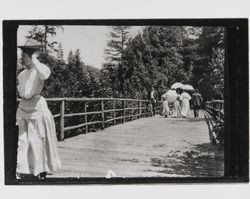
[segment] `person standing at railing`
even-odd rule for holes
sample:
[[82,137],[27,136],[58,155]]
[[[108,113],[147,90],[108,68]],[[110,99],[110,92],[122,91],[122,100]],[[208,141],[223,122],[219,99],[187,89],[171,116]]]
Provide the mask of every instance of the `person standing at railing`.
[[50,69],[44,64],[39,62],[37,58],[37,49],[42,46],[36,41],[32,39],[26,41],[25,46],[19,46],[22,51],[22,55],[21,62],[27,68],[18,75],[18,91],[21,98],[17,112],[16,117],[19,130],[17,156],[17,167],[16,171],[18,179],[25,179],[29,178],[36,179],[41,179],[45,178],[48,172],[52,172],[61,168],[61,164],[57,149],[57,142],[54,119],[48,108],[46,101],[40,94],[45,80],[50,76]]
[[201,108],[203,104],[203,99],[201,95],[202,94],[200,94],[198,89],[196,89],[194,93],[192,95],[192,102],[194,114],[195,119],[197,117],[199,117],[199,111]]
[[153,86],[151,88],[150,95],[150,99],[152,107],[152,116],[155,116],[156,112],[156,106],[157,92]]

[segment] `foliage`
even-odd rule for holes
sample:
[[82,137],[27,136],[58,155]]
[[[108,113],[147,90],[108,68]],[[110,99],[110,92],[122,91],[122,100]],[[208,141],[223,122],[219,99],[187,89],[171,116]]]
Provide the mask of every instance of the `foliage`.
[[215,138],[215,143],[218,143],[223,145],[224,143],[224,125],[223,123],[219,123],[214,126],[213,127],[213,131],[215,135],[216,139]]
[[105,50],[106,55],[107,55],[106,59],[112,62],[116,62],[118,63],[122,62],[122,59],[124,50],[127,46],[127,42],[129,41],[130,35],[129,31],[130,27],[131,26],[112,26],[111,29],[112,29],[110,32],[110,39],[107,44],[107,48]]
[[192,72],[192,79],[191,81],[194,86],[199,88],[201,92],[205,99],[214,98],[220,99],[223,98],[224,80],[224,61],[225,57],[224,34],[224,29],[221,27],[203,27],[200,36],[196,41],[196,49],[195,51],[196,57],[193,62],[194,64]]
[[48,39],[50,36],[53,37],[55,36],[57,32],[55,31],[59,28],[61,28],[63,30],[62,26],[58,26],[44,25],[36,25],[34,26],[33,26],[26,37],[26,38],[30,38],[34,39],[38,41],[45,46],[45,50],[49,50],[50,49],[54,51],[57,51],[57,48],[55,48],[55,45],[58,43],[54,41],[51,42],[50,43]]
[[123,63],[119,71],[119,81],[124,83],[124,87],[123,94],[126,96],[145,98],[151,86],[155,86],[159,93],[162,94],[166,88],[176,81],[188,81],[186,73],[188,72],[183,69],[183,62],[181,52],[182,40],[184,28],[178,27],[151,26],[153,27],[146,27],[141,35],[139,34],[127,43],[127,47],[124,51],[123,58]]
[[121,96],[124,96],[125,93],[124,86],[123,70],[124,66],[124,52],[127,46],[128,41],[130,40],[130,36],[129,32],[130,26],[112,26],[111,29],[112,27],[110,34],[110,39],[107,43],[107,47],[105,50],[107,63],[104,64],[104,69],[109,72],[105,74],[111,75],[110,76],[110,78],[116,82],[112,86],[112,91],[113,89],[115,94],[115,90],[121,90]]

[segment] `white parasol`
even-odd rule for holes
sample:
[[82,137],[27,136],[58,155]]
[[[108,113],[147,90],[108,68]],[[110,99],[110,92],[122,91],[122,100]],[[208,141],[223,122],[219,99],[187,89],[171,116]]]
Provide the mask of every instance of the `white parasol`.
[[169,90],[164,94],[161,96],[167,101],[171,103],[177,100],[178,96],[178,95],[175,90]]
[[171,89],[175,89],[180,88],[184,85],[181,83],[178,82],[174,83],[171,87]]
[[187,85],[183,85],[181,88],[181,89],[186,90],[194,90],[194,89],[191,85],[185,84]]

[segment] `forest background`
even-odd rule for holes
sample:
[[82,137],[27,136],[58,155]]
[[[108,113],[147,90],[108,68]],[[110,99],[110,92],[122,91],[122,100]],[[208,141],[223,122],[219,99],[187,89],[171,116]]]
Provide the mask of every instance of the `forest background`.
[[[59,31],[63,31],[64,26],[53,26],[45,25],[43,26],[32,26],[27,33],[26,38],[32,38],[42,43],[45,47],[40,54],[40,60],[49,66],[52,72],[50,77],[45,83],[42,95],[46,97],[105,97],[122,98],[147,99],[151,86],[154,86],[160,97],[174,82],[179,82],[192,85],[194,88],[198,88],[205,100],[218,99],[223,99],[224,89],[225,36],[225,29],[222,27],[211,27],[207,26],[203,27],[165,26],[146,26],[142,28],[142,31],[132,36],[130,35],[131,26],[110,26],[109,39],[106,44],[105,51],[105,61],[99,69],[84,63],[84,58],[81,54],[80,49],[70,50],[65,61],[64,56],[64,50],[60,42],[53,41],[53,39]],[[18,58],[18,67],[17,73],[24,69]]]

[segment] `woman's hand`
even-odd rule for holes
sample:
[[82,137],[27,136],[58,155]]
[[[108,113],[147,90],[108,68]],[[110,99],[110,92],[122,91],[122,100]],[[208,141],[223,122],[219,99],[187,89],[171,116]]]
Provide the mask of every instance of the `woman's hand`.
[[35,51],[32,55],[32,60],[34,61],[35,60],[39,60],[37,59],[39,54],[37,50],[36,53]]
[[41,62],[38,60],[38,55],[39,55],[38,51],[37,51],[33,53],[32,56],[32,62],[34,63],[35,67]]

